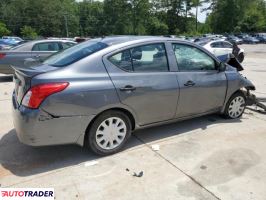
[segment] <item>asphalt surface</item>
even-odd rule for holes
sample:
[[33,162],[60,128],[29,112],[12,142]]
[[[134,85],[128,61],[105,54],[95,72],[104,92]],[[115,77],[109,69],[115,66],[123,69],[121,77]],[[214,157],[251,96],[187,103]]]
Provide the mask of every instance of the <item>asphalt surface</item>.
[[[114,199],[157,199],[204,200],[213,199],[236,200],[265,200],[266,194],[266,117],[265,113],[257,112],[255,107],[246,110],[242,118],[235,120],[226,120],[217,115],[212,115],[163,126],[137,131],[122,152],[108,157],[97,157],[90,152],[78,146],[68,145],[34,148],[21,144],[18,140],[12,124],[11,109],[11,97],[13,86],[10,77],[0,76],[0,181],[1,187],[51,187],[55,189],[56,199],[95,199],[99,200]],[[244,63],[245,71],[243,72],[257,87],[256,95],[263,100],[266,98],[266,45],[241,45],[247,53]],[[154,151],[154,145],[160,146],[158,151]],[[134,174],[140,175],[140,177],[134,176]]]

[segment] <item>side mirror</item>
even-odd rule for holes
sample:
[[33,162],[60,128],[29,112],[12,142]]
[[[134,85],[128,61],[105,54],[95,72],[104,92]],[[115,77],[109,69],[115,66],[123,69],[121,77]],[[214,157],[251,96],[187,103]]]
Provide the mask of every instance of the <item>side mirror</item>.
[[220,72],[224,72],[226,69],[226,64],[222,62],[221,61],[218,65],[218,71]]

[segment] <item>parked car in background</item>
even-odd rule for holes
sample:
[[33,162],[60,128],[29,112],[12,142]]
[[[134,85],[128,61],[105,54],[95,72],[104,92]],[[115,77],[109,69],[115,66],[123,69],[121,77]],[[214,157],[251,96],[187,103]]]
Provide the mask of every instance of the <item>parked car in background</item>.
[[243,39],[237,37],[233,35],[229,35],[226,40],[233,44],[234,43],[239,44],[237,45],[242,44],[243,44]]
[[15,36],[3,36],[2,39],[7,39],[19,41],[23,41],[23,39],[19,37]]
[[13,95],[13,114],[14,124],[19,140],[26,144],[36,146],[66,144],[72,143],[87,147],[97,154],[108,155],[118,152],[130,137],[132,131],[147,127],[191,118],[213,113],[223,113],[226,117],[234,119],[241,117],[245,109],[247,91],[255,89],[254,85],[247,79],[240,75],[236,69],[218,60],[215,56],[205,49],[193,43],[165,37],[141,37],[126,36],[122,37],[108,37],[90,40],[79,44],[52,56],[46,60],[41,65],[23,69],[15,67],[15,89]]
[[14,47],[7,51],[0,51],[0,73],[8,74],[12,74],[15,72],[14,71],[11,66],[27,67],[32,64],[40,62],[52,54],[61,50],[63,50],[72,46],[76,44],[75,42],[64,40],[38,40],[34,41],[31,41],[18,46]]
[[19,37],[11,36],[3,36],[2,39],[6,42],[12,45],[17,45],[23,41],[24,40]]
[[260,43],[266,43],[266,35],[261,35],[263,36],[257,36],[256,38],[259,42]]
[[245,33],[243,33],[235,35],[239,38],[243,39],[247,37],[249,37],[251,36]]
[[11,49],[14,45],[9,43],[4,39],[0,39],[0,50],[7,50]]
[[254,37],[248,36],[249,37],[244,37],[243,39],[243,43],[248,44],[258,44],[260,41]]
[[[215,41],[199,42],[198,44],[202,46],[206,49],[212,53],[216,56],[219,56],[227,54],[232,54],[233,52],[233,46],[230,42],[219,40],[220,41]],[[240,52],[239,50],[237,58],[240,63],[243,62],[244,58],[244,49],[240,49]]]

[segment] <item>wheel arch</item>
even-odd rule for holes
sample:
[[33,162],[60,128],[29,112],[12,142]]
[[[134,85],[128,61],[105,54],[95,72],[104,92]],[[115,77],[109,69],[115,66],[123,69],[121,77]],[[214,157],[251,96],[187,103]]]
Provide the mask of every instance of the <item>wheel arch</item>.
[[241,89],[239,89],[232,93],[231,94],[226,100],[224,103],[223,107],[221,111],[221,113],[224,113],[226,106],[231,97],[237,93],[239,93],[239,92],[243,94],[245,97],[245,91],[244,93],[243,89],[239,88]]
[[87,142],[88,133],[92,125],[97,118],[99,116],[105,112],[110,111],[118,111],[122,112],[128,116],[130,120],[132,128],[132,131],[134,131],[136,127],[136,120],[133,114],[128,110],[124,108],[118,107],[113,108],[107,109],[102,111],[96,115],[95,116],[89,123],[85,131],[84,137],[83,140],[83,146],[86,146]]

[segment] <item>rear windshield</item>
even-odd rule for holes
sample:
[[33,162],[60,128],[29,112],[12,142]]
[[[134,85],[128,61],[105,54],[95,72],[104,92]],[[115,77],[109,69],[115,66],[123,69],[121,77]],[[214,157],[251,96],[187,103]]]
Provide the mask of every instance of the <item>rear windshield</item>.
[[97,41],[94,40],[94,41],[83,42],[83,43],[76,45],[65,50],[52,55],[52,56],[49,57],[42,63],[57,67],[61,67],[66,66],[78,61],[79,60],[90,55],[107,47],[108,45],[104,43]]

